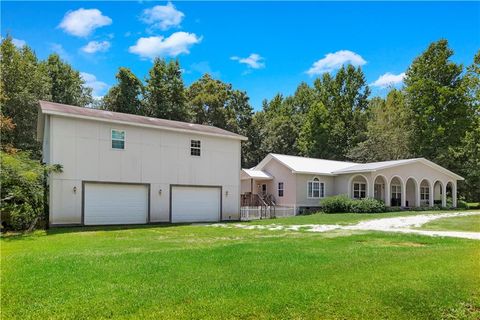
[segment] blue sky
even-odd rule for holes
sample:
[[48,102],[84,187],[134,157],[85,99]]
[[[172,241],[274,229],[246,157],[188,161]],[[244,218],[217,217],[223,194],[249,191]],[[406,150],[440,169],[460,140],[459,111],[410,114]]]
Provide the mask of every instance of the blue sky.
[[402,75],[413,59],[425,49],[431,41],[446,38],[455,52],[453,59],[465,65],[470,64],[476,51],[480,48],[480,2],[451,3],[447,2],[397,3],[369,2],[184,2],[10,2],[1,1],[1,35],[10,33],[19,45],[26,43],[32,47],[40,58],[45,58],[54,50],[83,74],[88,84],[93,87],[97,96],[103,95],[109,87],[115,83],[115,74],[119,66],[129,67],[142,79],[146,76],[153,57],[159,55],[168,58],[178,58],[184,70],[184,80],[188,85],[206,72],[247,92],[255,109],[261,109],[261,100],[272,98],[276,93],[291,94],[302,80],[311,83],[322,72],[335,72],[342,63],[361,65],[375,95],[383,95],[388,90],[384,87],[390,84],[401,85]]

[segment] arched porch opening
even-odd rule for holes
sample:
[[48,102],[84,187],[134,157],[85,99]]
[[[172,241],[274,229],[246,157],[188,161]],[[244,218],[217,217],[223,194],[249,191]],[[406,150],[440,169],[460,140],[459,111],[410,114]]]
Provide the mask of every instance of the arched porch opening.
[[425,179],[423,179],[420,184],[420,206],[425,206],[423,207],[434,205],[432,204],[431,203],[431,185],[429,180]]
[[443,188],[443,183],[440,181],[436,181],[434,184],[433,192],[434,196],[434,205],[442,206]]
[[374,183],[374,198],[385,203],[388,203],[388,198],[389,200],[388,193],[388,189],[387,182],[386,178],[382,175],[379,175],[375,178]]
[[396,207],[400,207],[402,204],[403,183],[399,177],[394,177],[391,179],[390,186],[390,202],[391,206]]
[[408,207],[416,207],[420,205],[417,202],[417,181],[413,178],[408,178],[405,185],[406,191],[406,199],[405,206]]
[[454,188],[453,184],[450,180],[446,185],[446,206],[449,207],[453,207],[455,206],[453,202]]
[[366,177],[362,175],[356,175],[351,178],[350,187],[350,197],[354,199],[362,199],[367,197],[368,193],[368,181]]

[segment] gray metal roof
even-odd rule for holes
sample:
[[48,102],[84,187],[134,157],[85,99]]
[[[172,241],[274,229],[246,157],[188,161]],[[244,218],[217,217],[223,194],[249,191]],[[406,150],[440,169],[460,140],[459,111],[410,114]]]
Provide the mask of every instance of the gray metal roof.
[[50,114],[70,117],[96,119],[96,120],[134,125],[144,126],[176,131],[180,131],[231,138],[241,140],[247,140],[247,138],[241,135],[222,129],[212,126],[162,119],[135,115],[96,109],[85,107],[80,107],[69,105],[45,101],[40,101],[40,108],[43,114]]

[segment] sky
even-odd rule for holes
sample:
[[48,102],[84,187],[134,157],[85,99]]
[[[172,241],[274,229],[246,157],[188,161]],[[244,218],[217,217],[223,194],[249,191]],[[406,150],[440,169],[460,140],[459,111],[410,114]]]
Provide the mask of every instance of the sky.
[[384,96],[390,86],[401,86],[404,73],[415,57],[425,50],[431,42],[446,38],[454,52],[453,60],[466,66],[472,63],[474,54],[480,49],[480,2],[211,2],[160,2],[154,1],[122,2],[60,2],[15,2],[1,1],[1,36],[12,35],[17,46],[30,45],[41,60],[54,51],[81,72],[86,84],[94,89],[94,95],[101,98],[116,81],[115,75],[119,67],[128,67],[141,79],[145,79],[155,56],[179,59],[185,83],[189,85],[207,72],[216,78],[232,84],[235,89],[246,91],[254,108],[260,110],[264,99],[270,99],[278,93],[290,96],[301,82],[311,83],[325,71],[334,74],[341,66],[348,63],[362,67],[374,95]]

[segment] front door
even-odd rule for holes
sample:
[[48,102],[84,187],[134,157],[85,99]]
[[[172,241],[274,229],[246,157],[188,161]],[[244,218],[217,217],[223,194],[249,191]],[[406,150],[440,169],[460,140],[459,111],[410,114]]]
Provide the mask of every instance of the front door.
[[262,194],[266,195],[267,193],[267,186],[266,184],[262,184],[261,188],[262,192]]

